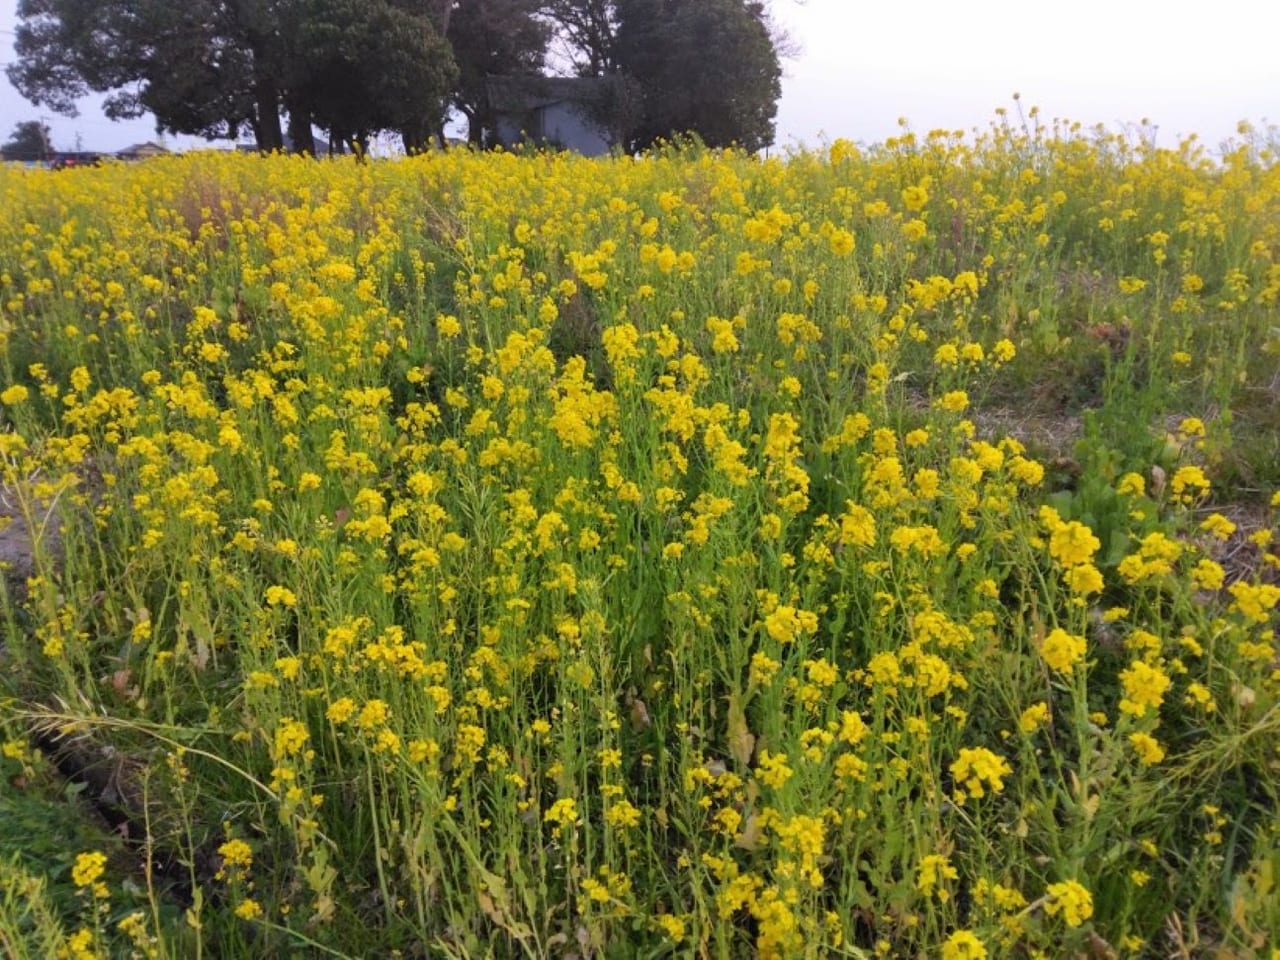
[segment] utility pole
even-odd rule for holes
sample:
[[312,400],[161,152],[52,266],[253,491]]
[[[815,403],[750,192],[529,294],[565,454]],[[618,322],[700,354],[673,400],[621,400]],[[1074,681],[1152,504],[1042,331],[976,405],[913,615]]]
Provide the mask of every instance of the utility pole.
[[40,132],[43,145],[42,161],[48,163],[53,151],[49,136],[49,131],[48,122],[50,118],[46,115],[39,115]]

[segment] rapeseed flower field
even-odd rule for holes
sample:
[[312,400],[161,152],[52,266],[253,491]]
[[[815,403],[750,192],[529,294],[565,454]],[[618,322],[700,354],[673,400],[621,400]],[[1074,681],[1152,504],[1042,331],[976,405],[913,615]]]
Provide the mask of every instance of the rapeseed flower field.
[[[11,842],[0,868],[0,940],[18,956],[787,957],[1276,957],[1280,944],[1280,662],[1277,657],[1280,388],[1280,165],[1256,130],[1215,158],[1193,139],[1170,149],[1034,118],[969,137],[944,131],[766,159],[687,146],[628,160],[455,151],[370,163],[206,154],[58,174],[0,170],[0,453],[11,532],[24,531],[31,561],[8,579],[0,667],[0,766],[11,795],[71,781],[117,819],[115,835],[50,862]],[[1070,423],[1064,440],[1025,427]]]

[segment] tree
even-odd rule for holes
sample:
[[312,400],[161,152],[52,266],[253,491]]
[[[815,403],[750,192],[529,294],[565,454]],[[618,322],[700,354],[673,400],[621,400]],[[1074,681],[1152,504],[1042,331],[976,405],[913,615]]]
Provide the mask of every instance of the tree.
[[618,26],[615,48],[617,68],[634,79],[643,93],[642,119],[630,138],[632,151],[645,148],[661,137],[694,132],[709,146],[721,148],[735,143],[752,152],[773,143],[777,103],[781,93],[781,67],[762,3],[739,0],[617,0]]
[[618,94],[614,99],[618,114],[605,126],[628,129],[623,141],[632,152],[643,150],[661,137],[694,132],[709,146],[720,147],[733,143],[754,151],[773,142],[778,97],[782,95],[780,52],[795,52],[790,40],[769,18],[768,8],[758,0],[546,0],[542,12],[553,25],[559,58],[581,77],[611,77]]
[[[617,73],[620,68],[617,56],[617,41],[622,0],[544,0],[540,5],[542,17],[552,26],[551,54],[566,65],[569,72],[579,76],[603,76]],[[775,49],[781,58],[799,57],[800,46],[774,18],[768,4],[753,2],[746,5],[757,9],[752,13],[765,24]],[[793,0],[802,5],[806,0]]]
[[51,131],[47,125],[38,121],[23,121],[16,124],[8,140],[0,149],[6,158],[14,160],[27,162],[47,159],[51,151]]
[[467,118],[469,141],[480,146],[483,131],[493,128],[493,114],[487,91],[487,81],[490,77],[539,73],[543,67],[551,34],[551,25],[539,15],[543,7],[543,0],[455,0],[447,34],[458,68],[458,79],[451,98],[452,105]]
[[207,137],[236,137],[242,128],[252,128],[259,144],[268,150],[281,145],[277,81],[280,71],[276,14],[279,3],[234,0],[19,0],[15,50],[18,59],[7,70],[10,81],[28,100],[69,116],[77,115],[76,100],[92,92],[105,94],[104,111],[110,119],[134,118],[150,111],[155,115],[158,129]]
[[545,0],[542,6],[543,16],[554,26],[557,54],[568,63],[576,75],[598,77],[612,75],[618,72],[615,50],[618,27],[617,4],[614,0]]
[[10,80],[30,101],[75,116],[77,99],[91,92],[106,94],[105,111],[113,119],[155,114],[158,130],[216,138],[234,138],[244,129],[251,129],[259,147],[268,151],[283,146],[281,113],[290,114],[290,128],[307,148],[313,117],[341,137],[394,128],[417,142],[442,125],[443,101],[452,82],[452,58],[438,27],[448,24],[450,10],[442,0],[42,0],[19,0],[15,50],[18,60],[7,69]]
[[366,148],[370,135],[384,129],[400,132],[407,150],[422,149],[443,127],[447,99],[458,72],[447,42],[437,32],[423,5],[417,8],[374,0],[307,0],[306,15],[298,25],[289,97],[295,109],[301,109],[329,134],[332,143],[356,142]]
[[[278,32],[279,11],[275,5],[214,0],[186,0],[182,3],[158,3],[147,15],[147,30],[154,31],[144,43],[143,76],[128,114],[137,116],[149,111],[157,118],[157,129],[211,138],[236,138],[242,129],[251,130],[260,149],[273,150],[283,146],[279,107],[281,67],[284,55]],[[123,105],[125,93],[116,92],[114,100]]]
[[770,22],[765,4],[751,0],[550,0],[543,7],[573,68],[579,75],[621,77],[620,91],[638,91],[640,106],[626,142],[632,151],[643,149],[659,138],[684,133],[696,133],[707,145],[719,147],[735,143],[754,151],[773,142],[776,105],[781,93],[781,69],[776,39],[785,39]]

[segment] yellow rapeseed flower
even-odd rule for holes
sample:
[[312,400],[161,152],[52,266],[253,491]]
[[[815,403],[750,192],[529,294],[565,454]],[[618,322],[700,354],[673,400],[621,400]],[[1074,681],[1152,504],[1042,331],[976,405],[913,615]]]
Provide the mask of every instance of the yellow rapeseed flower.
[[1055,628],[1044,639],[1040,648],[1041,657],[1050,668],[1061,673],[1072,674],[1075,666],[1083,660],[1086,650],[1085,637],[1069,634],[1061,628]]
[[251,921],[262,916],[263,912],[261,905],[255,900],[250,898],[246,898],[237,905],[234,911],[236,916],[245,921]]
[[0,392],[0,403],[11,407],[25,402],[29,396],[29,390],[24,386],[19,384],[11,386]]
[[985,748],[961,748],[957,759],[950,765],[950,772],[957,785],[953,795],[958,803],[963,803],[968,798],[983,798],[988,790],[993,793],[1001,793],[1004,787],[1003,778],[1011,774],[1012,770],[1005,759]]
[[1148,734],[1141,732],[1135,732],[1129,736],[1129,740],[1143,766],[1151,766],[1159,763],[1165,758],[1165,751],[1156,739]]
[[950,899],[950,893],[946,882],[958,880],[958,872],[945,855],[939,854],[930,854],[923,857],[917,868],[915,885],[917,890],[928,899],[937,890],[938,899],[945,903]]
[[1089,527],[1075,520],[1055,526],[1050,535],[1049,548],[1050,555],[1061,564],[1067,568],[1089,563],[1102,544]]
[[553,825],[552,830],[554,834],[558,835],[563,831],[575,825],[578,816],[576,802],[572,797],[565,797],[557,800],[544,812],[543,821]]
[[1129,667],[1119,674],[1125,696],[1118,702],[1121,712],[1137,717],[1145,716],[1148,710],[1158,710],[1162,703],[1164,694],[1171,684],[1170,678],[1159,668],[1139,660],[1131,663]]
[[1050,916],[1061,916],[1069,927],[1079,927],[1093,915],[1093,901],[1088,889],[1076,881],[1069,880],[1049,885],[1046,891],[1045,911]]
[[1049,709],[1047,704],[1041,701],[1023,710],[1019,719],[1019,729],[1026,734],[1034,734],[1042,724],[1049,719]]
[[942,960],[986,960],[988,954],[982,942],[973,932],[966,930],[958,930],[951,934],[942,946],[941,953]]
[[79,853],[70,873],[75,886],[83,888],[94,884],[104,873],[107,860],[105,854],[97,851]]

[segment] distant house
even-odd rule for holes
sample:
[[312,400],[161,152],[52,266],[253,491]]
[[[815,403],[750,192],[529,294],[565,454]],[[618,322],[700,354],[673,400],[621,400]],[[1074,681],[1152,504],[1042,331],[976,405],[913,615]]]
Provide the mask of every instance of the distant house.
[[489,133],[496,142],[508,147],[527,142],[571,150],[586,156],[599,156],[610,152],[612,143],[600,115],[607,105],[610,90],[608,80],[593,78],[573,78],[533,75],[489,78],[486,86],[494,127]]
[[162,145],[150,141],[139,144],[135,144],[117,152],[116,157],[122,160],[140,160],[169,155],[170,151]]

